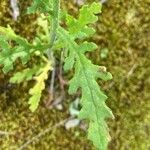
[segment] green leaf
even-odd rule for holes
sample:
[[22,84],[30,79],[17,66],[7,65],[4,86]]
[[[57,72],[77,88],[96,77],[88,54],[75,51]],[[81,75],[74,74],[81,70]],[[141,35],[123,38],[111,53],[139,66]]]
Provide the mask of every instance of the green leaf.
[[51,8],[52,2],[51,0],[33,0],[33,2],[31,6],[27,9],[27,13],[29,14],[34,13],[38,11],[40,11],[42,13],[46,13],[51,12]]
[[13,83],[18,83],[18,84],[22,82],[32,80],[34,75],[39,75],[37,74],[41,73],[41,67],[43,66],[35,66],[32,68],[28,68],[16,73],[10,78],[10,82]]
[[52,69],[51,64],[52,63],[48,62],[45,67],[42,68],[41,72],[38,76],[34,77],[34,78],[36,82],[35,86],[34,87],[30,89],[29,93],[31,96],[28,103],[29,103],[30,107],[29,107],[32,112],[34,112],[37,108],[39,104],[42,92],[45,88],[45,81],[48,77],[48,71]]
[[102,71],[98,73],[97,77],[105,81],[110,80],[113,78],[111,73],[109,72],[104,72]]
[[[59,28],[58,32],[60,39],[61,37],[64,42],[66,47],[67,46],[71,49],[67,49],[71,52],[74,52],[74,56],[75,72],[74,76],[71,80],[70,82],[69,93],[72,94],[76,92],[78,88],[81,88],[82,92],[81,104],[82,106],[79,117],[83,119],[88,119],[90,123],[88,134],[89,139],[93,141],[94,145],[99,149],[101,150],[105,150],[109,141],[109,135],[107,127],[105,122],[105,118],[109,117],[113,117],[113,115],[110,109],[106,106],[105,102],[107,98],[107,96],[101,91],[97,82],[96,81],[97,78],[100,78],[106,80],[110,78],[111,77],[110,73],[106,73],[101,71],[100,67],[96,65],[93,65],[90,60],[88,60],[85,55],[84,57],[84,52],[89,51],[89,49],[95,47],[90,44],[85,43],[80,45],[79,45],[71,38],[68,32],[61,28]],[[68,55],[68,59],[72,59],[70,55]],[[85,47],[84,45],[86,45],[86,49]],[[71,69],[72,65],[70,65]]]
[[98,20],[98,16],[97,18],[96,14],[101,13],[101,4],[95,3],[95,2],[90,5],[92,6],[85,5],[80,9],[80,13],[78,19],[76,19],[72,16],[68,14],[66,16],[67,24],[69,33],[75,38],[73,39],[80,38],[85,38],[90,36],[96,31],[93,28],[88,26],[89,24],[93,24],[94,23]]
[[16,39],[17,37],[17,36],[10,26],[7,27],[7,28],[0,26],[0,33],[2,37],[5,37],[5,41],[7,39]]
[[[0,26],[0,50],[1,48],[0,57],[0,64],[3,65],[3,72],[6,73],[11,70],[13,69],[13,65],[14,61],[18,58],[21,58],[22,62],[25,63],[29,60],[30,56],[29,54],[30,52],[30,44],[23,38],[15,34],[14,32],[9,26],[6,28]],[[19,44],[14,46],[13,47],[9,44],[10,40],[13,40],[17,42]]]
[[3,65],[3,69],[4,73],[6,73],[11,70],[13,69],[13,64],[17,58],[21,58],[22,62],[25,63],[29,60],[30,55],[28,54],[29,52],[27,49],[26,51],[22,48],[24,47],[19,47],[17,46],[13,48],[9,48],[8,46],[8,49],[3,49],[1,53],[0,51],[0,64]]
[[[112,75],[108,72],[102,67],[92,64],[92,62],[86,58],[85,53],[93,50],[97,48],[96,44],[91,42],[84,41],[76,43],[75,38],[83,38],[86,33],[85,30],[86,29],[90,31],[92,28],[87,25],[94,23],[98,18],[94,15],[101,12],[101,7],[98,3],[94,3],[90,6],[84,6],[80,11],[79,19],[78,20],[69,15],[67,19],[68,31],[60,27],[58,30],[58,35],[59,41],[63,42],[64,49],[67,49],[67,56],[65,60],[65,65],[64,63],[65,69],[70,69],[75,68],[75,72],[73,78],[70,80],[69,93],[72,94],[76,93],[79,88],[82,92],[81,102],[82,108],[80,111],[79,116],[81,119],[85,119],[89,120],[88,137],[99,150],[106,150],[110,138],[107,125],[105,119],[109,117],[113,117],[111,110],[106,106],[105,102],[107,97],[102,91],[96,81],[99,78],[106,81],[112,78]],[[90,37],[90,33],[85,36]],[[76,36],[81,34],[81,37]]]
[[88,42],[86,41],[82,43],[79,47],[79,51],[84,54],[85,52],[92,51],[96,49],[97,49],[97,45],[95,43],[91,42]]
[[43,14],[41,14],[37,20],[37,23],[39,27],[37,29],[37,35],[40,40],[40,42],[44,42],[42,43],[47,42],[48,44],[49,40],[49,29],[50,31],[48,21],[45,15]]
[[[37,50],[39,52],[43,52],[44,50],[48,48],[48,46],[46,45],[42,45],[41,42],[34,44],[30,44],[26,39],[21,37],[21,36],[15,34],[15,32],[14,32],[9,25],[7,28],[3,27],[0,26],[0,61],[0,65],[3,65],[3,72],[6,73],[11,70],[13,69],[13,64],[19,57],[24,65],[25,64],[29,61],[31,55],[34,53],[36,54]],[[11,43],[12,40],[13,46],[9,43]]]
[[75,55],[73,51],[70,51],[69,56],[65,59],[64,70],[66,71],[72,69],[75,61],[74,58],[75,60]]
[[95,2],[90,6],[88,5],[84,5],[80,10],[80,14],[79,19],[80,25],[85,26],[85,25],[90,23],[90,24],[95,22],[99,19],[98,18],[95,14],[101,13],[101,8],[103,6]]

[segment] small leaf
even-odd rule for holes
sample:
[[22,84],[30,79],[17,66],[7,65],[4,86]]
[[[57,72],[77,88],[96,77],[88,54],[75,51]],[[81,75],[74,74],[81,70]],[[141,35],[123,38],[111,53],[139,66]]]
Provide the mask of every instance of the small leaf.
[[90,27],[87,25],[95,23],[98,19],[99,18],[95,15],[101,12],[101,4],[93,2],[91,6],[85,5],[80,9],[80,13],[78,19],[76,19],[72,16],[68,14],[66,15],[66,19],[69,33],[71,34],[74,39],[81,39],[91,36],[94,32],[95,34],[95,30],[91,27]]
[[79,51],[84,54],[85,52],[92,51],[96,49],[97,49],[97,45],[96,44],[92,42],[86,42],[88,41],[84,42],[79,46]]
[[10,79],[10,82],[13,83],[20,83],[26,81],[32,80],[33,76],[38,74],[41,73],[41,66],[34,66],[33,68],[29,68],[25,69],[20,72],[15,73]]
[[103,6],[94,2],[90,7],[88,5],[84,5],[80,10],[80,14],[79,19],[80,24],[84,25],[87,24],[96,22],[98,19],[98,17],[94,15],[100,13],[101,13],[101,7]]
[[[78,89],[81,89],[82,93],[81,101],[81,105],[82,107],[79,114],[79,118],[89,120],[89,122],[88,137],[99,150],[106,150],[108,143],[110,138],[107,125],[106,124],[105,119],[109,117],[113,117],[113,115],[110,109],[106,106],[105,102],[107,98],[107,97],[101,90],[97,82],[96,81],[97,78],[101,78],[103,80],[107,80],[111,78],[112,78],[111,74],[102,69],[103,68],[93,64],[92,63],[92,62],[86,58],[84,54],[85,52],[92,51],[97,48],[96,44],[88,42],[84,42],[80,44],[76,43],[75,39],[76,39],[79,34],[83,33],[83,29],[87,28],[88,29],[87,25],[96,21],[98,17],[94,14],[100,12],[100,10],[101,6],[96,6],[100,4],[93,3],[91,6],[85,6],[85,7],[81,9],[80,13],[79,20],[77,20],[72,17],[68,16],[68,31],[60,27],[58,31],[59,42],[61,40],[64,44],[64,49],[68,49],[68,57],[66,58],[67,62],[68,69],[72,69],[73,66],[75,69],[74,77],[70,80],[69,93],[69,94],[73,94],[77,92]],[[73,65],[68,65],[71,64],[72,59],[73,61]],[[73,56],[69,55],[71,54],[75,54]],[[70,33],[71,31],[71,35],[70,37]]]
[[105,81],[110,80],[113,78],[111,73],[109,72],[99,72],[99,76],[98,77]]
[[[15,33],[11,28],[9,25],[7,28],[3,27],[0,26],[0,61],[0,65],[4,66],[3,67],[3,72],[6,73],[13,69],[13,64],[19,57],[24,65],[25,64],[29,61],[31,54],[39,52],[41,53],[42,52],[49,46],[45,45],[47,46],[41,44],[41,42],[33,45],[29,43],[26,39],[21,37],[21,36],[15,34]],[[13,46],[10,44],[11,40],[14,44]]]
[[48,63],[42,70],[41,74],[40,74],[37,76],[33,78],[36,80],[36,83],[34,87],[30,89],[29,93],[31,96],[28,103],[29,103],[30,107],[29,107],[32,112],[34,112],[37,108],[39,104],[42,93],[42,92],[45,88],[45,83],[44,83],[45,81],[48,77],[48,71],[52,69],[51,64],[49,61]]

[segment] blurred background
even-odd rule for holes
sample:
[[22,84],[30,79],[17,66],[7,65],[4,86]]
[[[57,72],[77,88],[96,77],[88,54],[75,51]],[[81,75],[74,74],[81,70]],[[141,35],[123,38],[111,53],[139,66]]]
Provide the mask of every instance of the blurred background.
[[[112,73],[113,79],[107,82],[99,82],[102,88],[108,96],[107,104],[113,111],[115,118],[114,120],[108,120],[111,138],[108,150],[150,150],[150,0],[101,0],[103,6],[101,15],[99,13],[99,20],[95,25],[97,32],[91,40],[97,43],[99,47],[95,52],[89,53],[89,57],[93,60],[94,63],[106,67],[108,71]],[[8,75],[4,75],[1,70],[0,75],[0,150],[22,149],[25,143],[31,141],[26,144],[24,149],[49,150],[95,150],[91,142],[87,140],[86,135],[87,124],[77,119],[75,115],[78,113],[78,95],[70,96],[67,93],[68,87],[66,86],[62,89],[58,80],[56,79],[55,95],[57,95],[52,107],[47,107],[46,102],[48,98],[48,88],[44,91],[42,100],[38,109],[35,113],[31,113],[28,107],[28,100],[29,96],[28,91],[33,82],[16,85],[9,84],[9,79],[14,72],[10,72]],[[16,33],[31,40],[35,37],[37,24],[36,20],[39,15],[25,15],[26,9],[31,4],[32,0],[18,0],[17,6],[15,10],[14,9],[13,1],[5,0],[0,0],[0,25],[5,26],[9,25],[14,29]],[[85,1],[79,0],[62,0],[62,7],[68,10],[70,14],[76,16],[80,7]],[[35,140],[32,142],[33,137],[40,133],[44,133]],[[62,74],[63,78],[67,80],[70,75],[66,74]],[[18,70],[24,67],[17,64],[15,69]],[[61,121],[71,117],[73,117],[62,124]],[[63,100],[57,100],[63,95]],[[87,3],[93,2],[89,0],[85,2]],[[34,63],[34,58],[30,63]],[[45,132],[47,128],[49,131]]]

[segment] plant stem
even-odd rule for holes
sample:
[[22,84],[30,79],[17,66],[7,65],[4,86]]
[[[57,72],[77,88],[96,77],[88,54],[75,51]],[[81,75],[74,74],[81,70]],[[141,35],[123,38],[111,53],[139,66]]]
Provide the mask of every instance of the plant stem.
[[55,60],[53,56],[53,51],[52,53],[51,49],[53,46],[56,38],[58,26],[59,26],[59,18],[60,4],[60,0],[53,0],[52,3],[53,7],[52,14],[51,26],[50,33],[50,41],[47,55],[48,55],[49,60],[53,62],[53,69],[51,77],[50,85],[49,90],[50,95],[49,99],[48,104],[51,103],[52,99],[53,99],[54,87],[55,71]]
[[50,52],[52,47],[54,43],[56,38],[57,30],[59,23],[59,18],[60,4],[60,0],[53,0],[53,8],[52,21],[51,25],[50,38],[50,42],[48,52],[48,56],[50,57],[51,56],[51,52]]

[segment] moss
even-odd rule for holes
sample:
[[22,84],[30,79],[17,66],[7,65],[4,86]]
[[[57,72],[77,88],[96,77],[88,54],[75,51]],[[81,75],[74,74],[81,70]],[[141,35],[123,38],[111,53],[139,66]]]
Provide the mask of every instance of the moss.
[[123,149],[139,149],[144,150],[150,148],[149,139],[150,141],[150,126],[148,123],[150,120],[150,104],[149,100],[150,96],[148,89],[150,89],[149,80],[150,68],[148,67],[150,64],[149,60],[150,56],[149,30],[150,22],[150,15],[148,7],[150,1],[143,1],[137,2],[133,0],[124,2],[120,0],[118,1],[108,2],[104,5],[103,10],[102,16],[100,16],[100,22],[97,28],[98,33],[95,37],[95,39],[100,46],[99,51],[95,54],[99,55],[101,49],[106,47],[109,51],[108,58],[106,59],[102,59],[98,58],[96,62],[107,67],[109,71],[113,74],[114,78],[110,83],[105,86],[109,94],[109,105],[112,109],[116,118],[113,122],[113,124],[110,120],[110,125],[112,138],[112,142],[110,144],[110,149],[116,149],[114,150]]
[[[96,41],[100,48],[94,53],[90,53],[89,55],[95,63],[106,66],[110,72],[112,72],[114,79],[106,83],[100,82],[109,96],[108,104],[114,112],[115,120],[108,120],[109,124],[112,140],[109,146],[109,150],[126,150],[131,149],[136,150],[138,149],[145,150],[150,148],[150,123],[150,96],[149,92],[150,88],[150,80],[149,76],[150,72],[150,42],[149,30],[150,24],[150,19],[149,0],[139,0],[138,2],[134,0],[128,0],[125,2],[122,0],[115,0],[111,1],[107,1],[103,6],[103,13],[99,17],[99,23],[95,25],[97,28],[97,33],[92,40]],[[44,102],[47,98],[45,94],[37,112],[33,113],[29,112],[27,103],[28,97],[28,91],[30,84],[25,83],[18,86],[8,84],[9,77],[0,73],[0,91],[1,89],[0,100],[1,105],[0,108],[0,130],[7,131],[14,131],[16,135],[5,136],[7,135],[0,136],[0,144],[1,149],[15,149],[32,137],[34,136],[48,127],[54,125],[60,121],[68,117],[68,106],[69,100],[64,102],[64,108],[63,112],[59,111],[46,109]],[[90,150],[94,149],[90,143],[86,140],[86,136],[84,132],[78,129],[67,131],[62,127],[59,127],[44,136],[37,142],[29,145],[28,149],[75,150]],[[28,16],[22,14],[17,22],[13,22],[10,14],[10,10],[7,0],[3,1],[0,1],[0,25],[6,26],[8,23],[14,28],[16,32],[29,39],[33,38],[35,31],[36,24],[35,22],[36,16],[32,15]],[[67,1],[63,1],[65,6],[69,9],[70,13],[74,12],[76,14],[78,7],[72,3]],[[101,49],[106,48],[108,49],[108,57],[105,59],[100,58]],[[30,2],[30,1],[20,1],[20,7],[23,13]],[[67,99],[71,99],[69,96]]]
[[5,26],[9,25],[14,29],[16,33],[22,35],[22,36],[28,38],[26,39],[30,40],[34,37],[35,33],[36,25],[36,17],[38,16],[34,15],[26,15],[26,11],[27,7],[31,4],[31,0],[26,1],[22,2],[24,1],[19,2],[20,14],[20,16],[19,16],[17,21],[14,21],[11,14],[12,14],[12,11],[10,7],[9,1],[3,0],[5,1],[1,0],[0,1],[0,25]]

